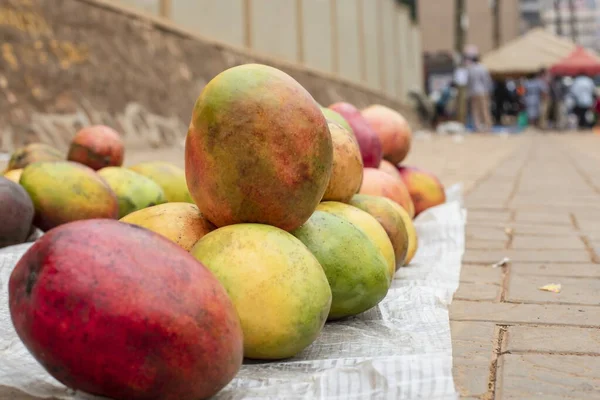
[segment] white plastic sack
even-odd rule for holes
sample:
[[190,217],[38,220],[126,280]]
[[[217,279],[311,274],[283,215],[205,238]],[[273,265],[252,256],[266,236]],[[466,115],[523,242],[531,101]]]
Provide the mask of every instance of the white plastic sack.
[[[419,250],[410,267],[400,269],[386,298],[375,308],[355,318],[327,324],[317,341],[294,359],[278,362],[245,364],[235,379],[215,397],[220,400],[241,399],[323,399],[332,400],[365,399],[458,399],[452,376],[452,352],[448,308],[458,284],[464,247],[466,213],[462,204],[462,188],[457,185],[447,191],[447,204],[430,209],[417,218],[416,223],[419,239]],[[52,378],[30,355],[17,336],[11,323],[8,307],[8,279],[15,264],[31,243],[0,250],[0,398],[15,398],[19,392],[42,398],[77,399],[99,399],[97,397],[71,391]]]

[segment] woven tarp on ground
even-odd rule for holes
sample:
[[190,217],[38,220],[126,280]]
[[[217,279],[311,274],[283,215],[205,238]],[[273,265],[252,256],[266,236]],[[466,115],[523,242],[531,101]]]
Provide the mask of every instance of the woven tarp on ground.
[[[335,400],[362,399],[458,399],[452,376],[452,353],[448,307],[458,286],[462,256],[464,252],[466,212],[463,208],[460,185],[448,189],[448,203],[429,210],[418,217],[416,223],[420,244],[419,250],[411,266],[399,270],[387,296],[377,307],[355,318],[327,324],[316,342],[293,359],[282,362],[258,363],[246,363],[233,381],[215,397],[221,400],[244,399],[322,399]],[[8,279],[17,260],[30,245],[21,245],[0,250],[0,398],[18,399],[21,394],[41,398],[76,399],[97,399],[97,397],[69,390],[55,380],[37,363],[20,342],[11,323],[8,308]]]

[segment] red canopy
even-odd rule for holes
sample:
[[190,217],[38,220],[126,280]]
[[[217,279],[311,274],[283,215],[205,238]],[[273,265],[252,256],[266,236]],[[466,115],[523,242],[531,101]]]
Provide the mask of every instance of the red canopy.
[[579,74],[594,75],[600,74],[600,57],[582,47],[578,47],[568,56],[551,67],[550,72],[555,75],[571,75],[571,76]]

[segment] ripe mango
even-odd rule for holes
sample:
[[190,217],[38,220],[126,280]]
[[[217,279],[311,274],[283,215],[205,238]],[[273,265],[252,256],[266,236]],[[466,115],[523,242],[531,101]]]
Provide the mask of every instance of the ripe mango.
[[101,169],[97,172],[109,185],[116,195],[119,205],[119,219],[133,212],[156,205],[166,203],[166,197],[161,187],[151,179],[146,177],[131,170],[119,167],[107,167]]
[[10,170],[4,173],[4,177],[16,183],[20,183],[19,182],[23,169],[12,169],[14,170]]
[[401,266],[405,265],[409,249],[414,253],[416,246],[416,233],[411,219],[407,211],[395,202],[385,197],[359,194],[353,197],[349,204],[354,206],[372,215],[382,226],[385,230],[395,250],[396,262],[396,270]]
[[31,143],[14,151],[12,154],[8,163],[7,170],[22,169],[35,162],[60,161],[65,161],[65,155],[59,150],[49,145],[42,143]]
[[275,226],[288,231],[294,230],[308,220],[326,190],[331,174],[333,154],[331,137],[325,117],[309,92],[290,76],[282,71],[266,65],[246,64],[227,69],[211,80],[205,87],[195,103],[185,145],[185,172],[190,193],[202,213],[218,227],[240,223],[260,223]]
[[121,219],[121,221],[143,227],[159,234],[176,243],[187,251],[191,250],[195,243],[205,235],[217,228],[207,220],[199,211],[196,205],[188,203],[166,203],[137,211],[130,214]]
[[346,202],[350,200],[360,189],[363,177],[363,163],[359,147],[354,137],[345,129],[340,125],[334,122],[328,122],[329,130],[330,131],[333,145],[333,163],[331,177],[323,198],[324,201],[335,201]]
[[195,400],[209,398],[230,382],[242,365],[243,343],[241,327],[234,308],[223,287],[211,273],[188,253],[161,236],[135,226],[112,220],[96,219],[65,224],[49,232],[37,241],[22,257],[13,270],[8,285],[10,314],[16,331],[26,348],[49,373],[68,387],[102,397],[121,400]]
[[415,216],[432,207],[445,203],[446,197],[444,186],[434,174],[428,171],[419,168],[406,166],[398,166],[398,169],[406,186],[414,204],[415,212]]
[[386,295],[391,282],[387,263],[381,252],[362,230],[345,219],[326,212],[315,211],[309,220],[299,228],[291,233],[302,241],[317,259],[325,272],[332,292],[332,304],[328,319],[333,320],[359,314],[377,305]]
[[194,203],[190,195],[187,185],[184,170],[172,164],[165,162],[155,161],[157,162],[145,162],[129,167],[129,169],[134,171],[151,179],[157,183],[163,190],[168,202],[181,202]]
[[345,219],[360,228],[373,242],[379,249],[386,260],[388,267],[389,278],[391,283],[396,270],[395,252],[391,242],[385,230],[376,219],[369,214],[353,206],[344,203],[334,202],[321,202],[316,210],[324,211]]
[[108,126],[100,125],[95,125],[86,127],[77,132],[71,143],[67,157],[71,161],[79,162],[95,170],[111,166],[122,166],[124,158],[124,144],[121,137],[118,132]]
[[220,228],[206,235],[193,247],[191,254],[212,271],[226,289],[235,306],[241,321],[244,337],[244,357],[256,359],[281,359],[294,356],[308,346],[317,338],[329,314],[332,298],[331,290],[322,267],[302,242],[287,232],[276,227],[260,224],[237,224]]
[[8,246],[22,243],[26,241],[32,228],[32,223],[34,216],[34,206],[29,196],[22,186],[4,177],[0,177],[0,248]]
[[320,105],[321,110],[328,121],[334,122],[340,125],[345,129],[355,138],[354,132],[352,128],[346,119],[342,115],[331,109],[321,106]]
[[47,231],[59,225],[78,220],[101,218],[117,219],[119,210],[116,196],[109,186],[95,171],[88,167],[78,163],[67,161],[59,162],[43,162],[31,164],[25,168],[21,177],[20,183],[30,195],[35,208],[35,215],[34,224],[43,231]]

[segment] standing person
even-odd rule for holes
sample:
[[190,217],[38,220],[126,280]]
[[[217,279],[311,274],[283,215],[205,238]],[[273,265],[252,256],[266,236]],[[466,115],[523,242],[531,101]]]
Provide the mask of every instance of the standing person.
[[525,103],[529,124],[542,129],[541,121],[542,103],[548,91],[548,89],[540,75],[530,74],[525,82]]
[[565,125],[565,97],[566,93],[562,78],[557,76],[552,79],[549,89],[551,106],[549,112],[549,118],[553,123],[554,129],[559,130],[564,129]]
[[541,69],[537,77],[540,82],[540,86],[542,87],[542,91],[540,99],[540,114],[539,125],[540,129],[548,129],[548,114],[550,106],[550,93],[548,75],[545,69]]
[[464,56],[460,62],[454,73],[454,82],[457,90],[456,109],[456,120],[466,126],[467,120],[467,96],[468,74],[468,70],[465,64]]
[[490,95],[493,85],[489,72],[485,66],[481,64],[478,54],[472,57],[472,63],[468,69],[468,89],[471,105],[475,129],[479,132],[485,132],[491,129],[492,123],[490,105]]
[[594,105],[595,95],[595,85],[593,80],[586,75],[580,74],[574,80],[569,90],[569,93],[574,100],[574,112],[578,120],[578,125],[580,129],[588,129],[592,128],[594,121],[589,115]]

